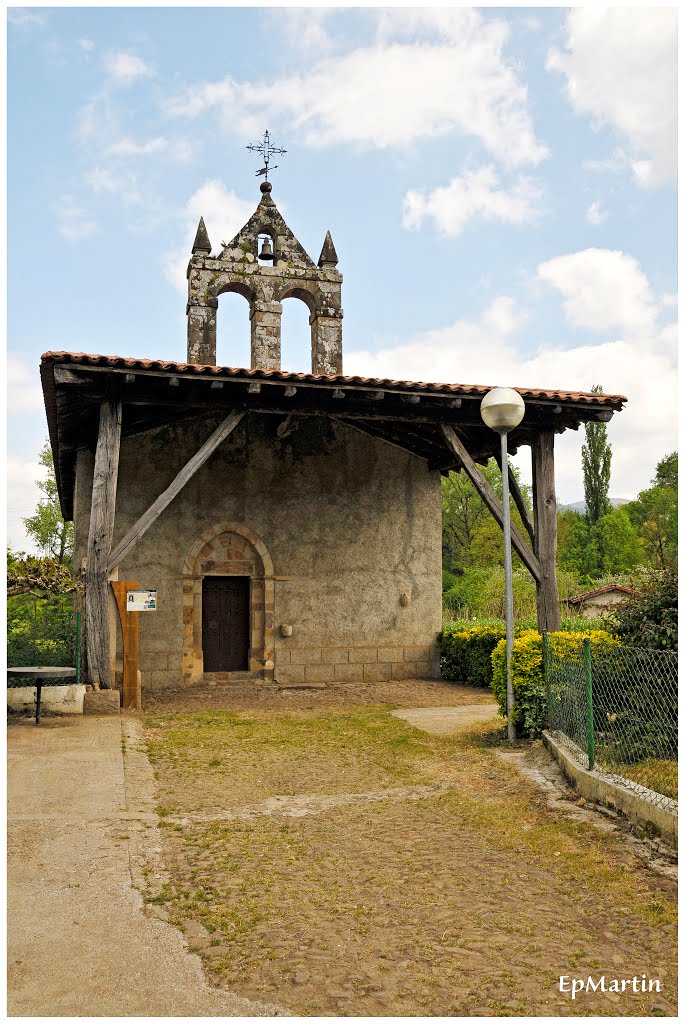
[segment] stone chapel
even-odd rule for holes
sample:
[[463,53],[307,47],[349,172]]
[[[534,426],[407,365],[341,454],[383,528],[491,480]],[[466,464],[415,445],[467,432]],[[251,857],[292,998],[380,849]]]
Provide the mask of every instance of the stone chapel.
[[[436,637],[441,621],[441,474],[465,470],[498,518],[498,503],[477,467],[498,453],[499,437],[483,425],[478,407],[489,386],[346,377],[343,372],[341,273],[330,232],[315,264],[285,223],[264,180],[257,209],[239,233],[215,255],[201,218],[188,267],[187,362],[48,351],[41,359],[41,373],[62,512],[75,526],[75,566],[83,575],[88,680],[100,688],[120,685],[122,647],[112,587],[121,580],[158,593],[156,611],[139,615],[139,663],[143,692],[164,687],[251,680],[262,685],[297,686],[438,676]],[[606,420],[623,406],[624,396],[520,389],[527,415],[510,437],[510,452],[530,444],[533,459],[534,513],[531,521],[523,508],[527,537],[514,530],[513,545],[537,582],[540,627],[556,628],[559,612],[555,573],[556,533],[553,460],[555,434],[593,419]],[[251,326],[251,366],[246,369],[216,365],[216,331],[219,297],[227,291],[244,296]],[[293,373],[281,366],[281,302],[292,295],[307,304],[311,329],[311,374]]]

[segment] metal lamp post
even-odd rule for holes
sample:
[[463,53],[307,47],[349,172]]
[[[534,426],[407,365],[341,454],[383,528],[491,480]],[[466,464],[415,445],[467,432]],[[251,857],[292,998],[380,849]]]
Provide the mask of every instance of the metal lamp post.
[[501,452],[504,547],[505,588],[507,725],[508,738],[510,742],[516,739],[513,719],[514,701],[512,679],[512,658],[514,630],[511,531],[510,521],[507,434],[519,424],[524,417],[525,405],[520,395],[511,388],[495,388],[487,393],[481,403],[481,415],[486,425],[500,434]]

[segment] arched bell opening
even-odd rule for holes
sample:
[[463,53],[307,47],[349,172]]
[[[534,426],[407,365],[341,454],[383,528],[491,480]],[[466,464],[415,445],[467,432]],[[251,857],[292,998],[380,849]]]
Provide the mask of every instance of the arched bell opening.
[[311,373],[311,340],[310,311],[308,306],[302,298],[291,294],[282,301],[281,336],[281,366],[284,371]]
[[250,310],[254,297],[254,291],[242,281],[229,281],[216,284],[213,290],[216,297],[217,305],[215,312],[216,364],[240,368],[250,366],[251,350]]
[[265,230],[261,230],[257,237],[257,261],[260,266],[274,266],[277,258],[275,237],[272,232]]
[[251,339],[250,324],[250,306],[244,295],[231,291],[220,294],[216,317],[216,365],[240,368],[250,366]]

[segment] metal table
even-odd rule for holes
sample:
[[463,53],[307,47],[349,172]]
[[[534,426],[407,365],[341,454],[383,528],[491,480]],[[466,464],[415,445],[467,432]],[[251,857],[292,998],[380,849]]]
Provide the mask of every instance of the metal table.
[[65,679],[70,681],[76,678],[76,667],[27,667],[11,667],[7,669],[8,676],[25,676],[30,677],[32,681],[27,684],[36,686],[36,725],[40,725],[41,695],[41,690],[44,682],[57,679]]

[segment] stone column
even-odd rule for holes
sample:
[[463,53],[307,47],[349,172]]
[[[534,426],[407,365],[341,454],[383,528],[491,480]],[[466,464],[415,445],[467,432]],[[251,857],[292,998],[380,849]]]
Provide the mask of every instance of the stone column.
[[331,308],[325,308],[316,311],[310,318],[312,350],[312,374],[342,375],[342,311]]
[[250,313],[251,329],[251,368],[272,370],[281,368],[281,319],[282,307],[280,302],[255,299],[252,304]]
[[188,335],[187,358],[189,363],[205,365],[216,365],[216,313],[219,301],[215,298],[209,298],[206,303],[195,301],[189,301],[186,307],[186,312],[188,320]]

